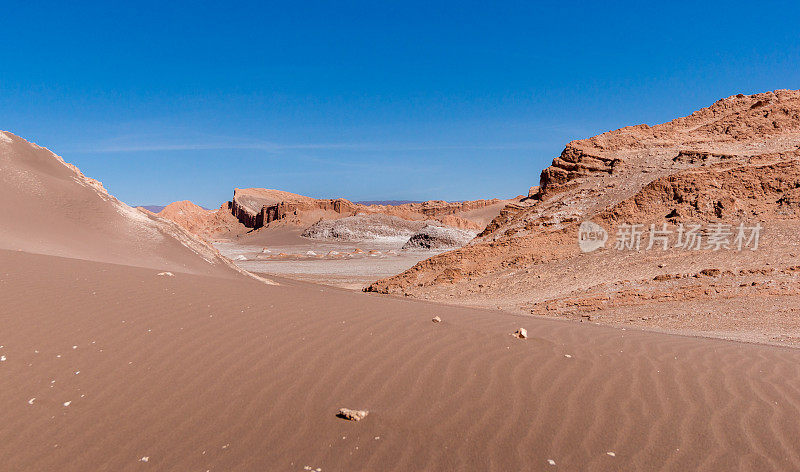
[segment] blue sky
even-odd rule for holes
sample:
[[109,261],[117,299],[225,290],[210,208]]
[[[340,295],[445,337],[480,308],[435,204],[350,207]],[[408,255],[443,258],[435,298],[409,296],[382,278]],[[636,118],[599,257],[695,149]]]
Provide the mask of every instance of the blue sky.
[[631,124],[654,124],[687,114],[728,95],[800,87],[800,2],[642,2],[598,4],[579,2],[240,2],[236,5],[220,2],[26,2],[4,2],[0,30],[0,127],[52,149],[130,204],[155,204],[187,199],[213,208],[229,198],[234,187],[269,187],[320,197],[342,196],[355,200],[392,199],[468,199],[523,194],[567,142]]

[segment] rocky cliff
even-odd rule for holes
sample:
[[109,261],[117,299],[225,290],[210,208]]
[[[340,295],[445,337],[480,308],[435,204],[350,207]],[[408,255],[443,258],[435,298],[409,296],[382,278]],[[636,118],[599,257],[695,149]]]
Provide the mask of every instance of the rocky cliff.
[[[766,294],[790,298],[800,291],[800,285],[792,277],[752,279],[766,267],[778,272],[800,264],[800,237],[796,233],[800,216],[800,92],[783,90],[759,94],[731,96],[687,116],[654,126],[631,126],[567,144],[563,152],[542,172],[539,188],[533,187],[528,198],[507,205],[476,239],[462,249],[435,256],[396,276],[376,282],[367,290],[479,305],[499,306],[517,312],[579,317],[591,305],[593,319],[647,323],[632,315],[629,310],[656,310],[655,318],[666,305],[659,305],[657,293],[679,282],[663,277],[681,274],[680,281],[693,281],[691,302],[685,309],[691,313],[702,311],[700,307],[726,299],[731,312],[745,317],[749,310],[768,305]],[[704,247],[695,252],[672,247],[664,251],[646,251],[649,235],[644,234],[639,251],[622,251],[613,249],[619,232],[630,224],[641,224],[646,233],[650,225],[669,225],[674,232],[680,225],[702,225],[706,239],[713,225],[759,224],[764,228],[762,244],[758,251],[718,251]],[[609,240],[606,247],[591,253],[581,253],[578,244],[578,226],[588,219],[605,227]],[[765,291],[736,292],[739,284],[765,284]],[[705,270],[728,280],[696,275]],[[670,321],[664,317],[661,327],[670,328]],[[621,297],[617,289],[624,289],[628,295]]]
[[333,219],[362,214],[384,214],[414,221],[435,219],[446,225],[466,229],[483,229],[490,220],[481,210],[487,210],[492,217],[506,204],[507,200],[495,199],[459,202],[429,201],[418,203],[408,203],[397,205],[366,205],[354,203],[344,198],[328,199],[318,199],[276,190],[252,188],[248,189],[235,189],[232,201],[229,204],[230,211],[245,227],[257,229],[276,221],[284,220],[304,226],[320,219]]

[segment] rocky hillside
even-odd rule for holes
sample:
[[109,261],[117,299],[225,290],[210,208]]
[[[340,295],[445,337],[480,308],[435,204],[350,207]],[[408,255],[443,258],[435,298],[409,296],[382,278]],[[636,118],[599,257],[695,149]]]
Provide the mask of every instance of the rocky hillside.
[[363,214],[383,214],[413,221],[435,219],[446,225],[466,229],[482,230],[509,200],[496,199],[459,202],[431,201],[419,203],[408,203],[397,205],[366,205],[354,203],[344,198],[328,199],[318,199],[277,190],[251,188],[249,189],[235,189],[233,198],[229,205],[232,213],[245,227],[257,229],[277,221],[286,224],[301,226],[307,226],[319,220],[329,220]]
[[209,240],[228,237],[243,233],[248,230],[230,213],[229,206],[226,202],[218,210],[208,210],[190,201],[179,201],[164,207],[157,215],[172,221],[192,233]]
[[[695,322],[710,332],[749,333],[771,341],[774,323],[758,324],[771,316],[794,320],[800,309],[795,299],[800,290],[796,277],[800,239],[795,233],[800,209],[800,92],[783,90],[759,94],[731,96],[684,117],[656,126],[636,125],[569,143],[541,175],[539,188],[533,187],[527,199],[507,205],[476,239],[461,249],[436,256],[399,275],[376,282],[367,290],[433,299],[452,299],[462,303],[497,306],[517,312],[653,326],[669,330]],[[579,224],[591,220],[606,230],[606,246],[587,254],[578,245]],[[735,248],[739,225],[745,228],[760,226],[761,244],[757,250]],[[696,227],[697,246],[687,247],[684,232]],[[721,227],[729,247],[713,247]],[[708,323],[710,316],[723,308],[731,316]],[[774,308],[776,297],[782,297],[779,310]],[[795,327],[800,341],[800,323]]]

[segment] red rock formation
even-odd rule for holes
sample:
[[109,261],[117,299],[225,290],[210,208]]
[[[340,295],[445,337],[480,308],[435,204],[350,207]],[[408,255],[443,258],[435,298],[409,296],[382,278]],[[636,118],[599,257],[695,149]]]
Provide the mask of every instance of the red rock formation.
[[[403,273],[374,283],[368,290],[505,308],[527,312],[558,314],[559,307],[579,313],[583,303],[596,304],[598,300],[648,300],[649,304],[669,299],[650,292],[630,297],[618,295],[616,287],[649,291],[655,277],[665,278],[661,267],[672,267],[671,273],[699,273],[708,268],[731,272],[724,292],[744,297],[787,296],[800,291],[791,277],[773,281],[763,277],[754,281],[746,270],[800,264],[800,235],[796,230],[800,216],[800,91],[781,90],[749,96],[741,95],[726,98],[688,116],[655,126],[632,126],[568,144],[552,165],[543,171],[540,188],[532,197],[506,206],[478,237],[465,247],[427,259]],[[621,223],[665,223],[758,223],[764,227],[765,239],[758,251],[687,251],[673,248],[662,252],[624,252],[613,249],[616,231]],[[702,312],[712,299],[716,307],[723,299],[712,277],[703,277],[687,287],[693,304],[680,305],[681,312]],[[606,228],[612,241],[605,249],[582,254],[577,244],[578,224],[589,219]],[[742,316],[754,316],[754,306],[768,307],[760,314],[768,317],[772,306],[770,299],[733,299],[725,306]],[[616,322],[627,319],[626,303],[597,305],[608,309],[601,315]],[[768,291],[739,290],[737,284],[764,284]],[[671,308],[637,305],[654,313]]]
[[329,219],[364,214],[384,214],[412,220],[436,219],[447,225],[467,229],[482,229],[491,218],[487,218],[483,215],[471,215],[467,212],[477,212],[484,209],[499,211],[507,201],[498,199],[457,202],[433,201],[395,205],[367,205],[357,204],[343,198],[329,199],[318,199],[276,190],[262,189],[235,189],[232,201],[228,204],[231,212],[244,226],[255,229],[268,225],[274,221],[284,220],[291,216],[300,225],[312,223],[320,218]]
[[242,233],[247,230],[237,219],[232,216],[227,203],[222,205],[219,210],[207,210],[189,201],[179,201],[169,205],[156,215],[172,221],[192,233],[207,239],[213,239]]

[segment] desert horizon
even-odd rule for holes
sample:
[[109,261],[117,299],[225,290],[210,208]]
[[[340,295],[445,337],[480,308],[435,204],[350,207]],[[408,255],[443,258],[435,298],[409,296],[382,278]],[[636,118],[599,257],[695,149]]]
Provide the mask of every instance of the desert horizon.
[[[543,3],[482,5],[271,4],[62,5],[11,6],[5,59],[0,65],[0,472],[89,471],[787,471],[800,469],[800,99],[797,42],[779,32],[791,30],[792,11],[769,19],[783,28],[745,29],[766,13],[727,6],[556,6]],[[675,21],[694,32],[709,24],[709,35],[676,34]]]

